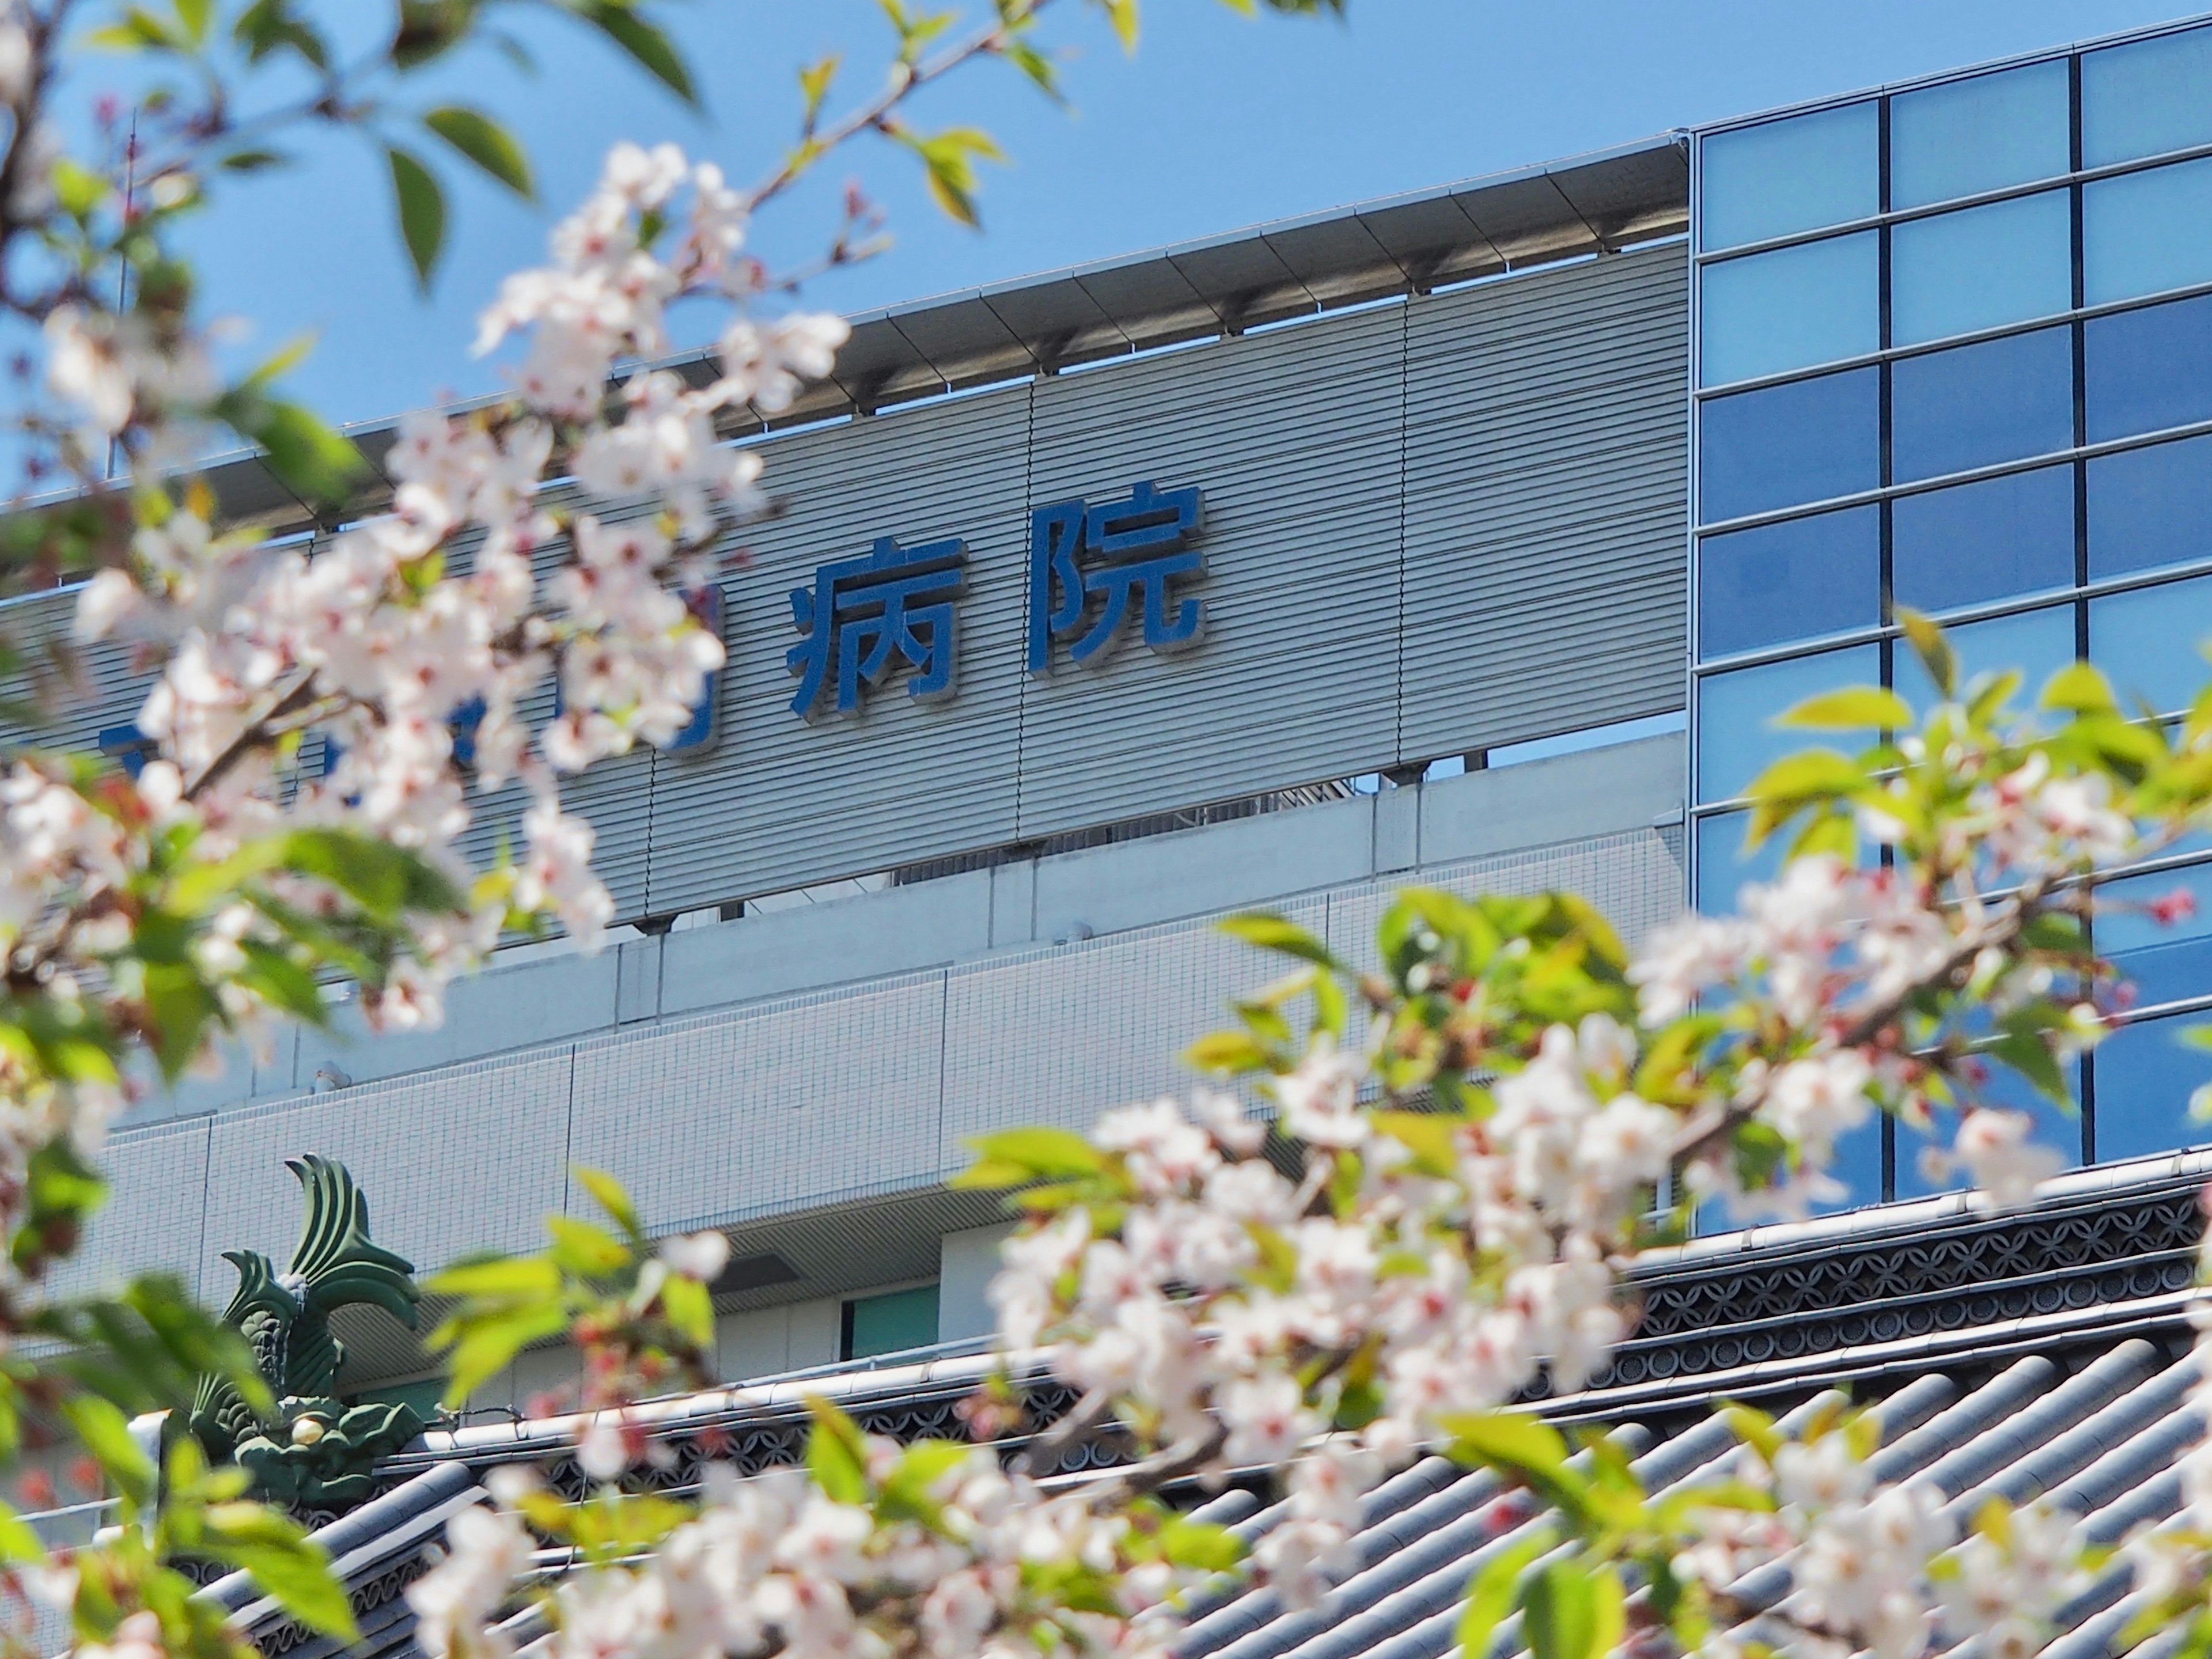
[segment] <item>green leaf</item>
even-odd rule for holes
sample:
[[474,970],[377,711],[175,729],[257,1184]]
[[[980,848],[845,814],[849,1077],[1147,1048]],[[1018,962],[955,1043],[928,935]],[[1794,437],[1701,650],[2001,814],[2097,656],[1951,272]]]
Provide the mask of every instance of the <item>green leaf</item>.
[[1592,1567],[1577,1559],[1553,1561],[1534,1577],[1526,1592],[1524,1627],[1533,1659],[1602,1659],[1617,1647],[1626,1628],[1625,1598],[1619,1577],[1604,1565]]
[[158,1032],[155,1054],[166,1080],[173,1085],[200,1055],[209,1025],[219,1012],[216,996],[191,966],[178,963],[149,962],[143,965],[143,998]]
[[629,6],[608,0],[589,0],[582,8],[582,16],[607,36],[610,40],[686,103],[696,107],[699,100],[691,74],[682,56],[662,31],[637,15]]
[[810,1396],[806,1403],[816,1421],[807,1452],[808,1467],[825,1495],[836,1502],[858,1505],[868,1501],[866,1437],[852,1419],[830,1401],[818,1396]]
[[1896,692],[1877,687],[1863,686],[1835,690],[1807,699],[1779,716],[1774,723],[1779,726],[1816,730],[1910,729],[1917,724],[1913,711]]
[[217,166],[224,170],[243,173],[251,173],[292,164],[293,158],[286,153],[265,148],[250,147],[226,153],[218,160]]
[[1569,1449],[1564,1437],[1540,1419],[1527,1413],[1501,1411],[1449,1417],[1439,1424],[1452,1437],[1451,1455],[1459,1460],[1501,1469],[1533,1482],[1556,1482],[1566,1475]]
[[1279,915],[1269,913],[1246,913],[1231,916],[1217,925],[1220,932],[1259,948],[1289,956],[1327,969],[1340,970],[1341,966],[1322,941],[1308,930]]
[[368,465],[352,443],[303,406],[260,395],[252,386],[234,389],[216,404],[216,413],[264,452],[270,467],[287,487],[307,501],[332,505],[343,503],[358,481],[368,475]]
[[1722,1407],[1720,1414],[1740,1441],[1753,1449],[1771,1465],[1785,1443],[1772,1417],[1753,1407],[1730,1402]]
[[180,1280],[167,1273],[151,1273],[133,1279],[121,1298],[161,1345],[186,1396],[200,1377],[220,1375],[234,1383],[257,1414],[273,1411],[274,1401],[248,1344],[240,1333],[198,1304]]
[[57,199],[64,210],[81,221],[89,218],[107,199],[111,189],[103,177],[64,156],[57,160],[50,171],[50,182]]
[[1015,41],[1004,48],[1004,56],[1042,91],[1056,103],[1064,104],[1066,100],[1060,88],[1056,67],[1046,54],[1024,41]]
[[625,1188],[612,1176],[595,1169],[580,1165],[572,1167],[573,1176],[634,1241],[643,1241],[645,1235],[640,1218]]
[[1401,1143],[1414,1153],[1414,1166],[1427,1174],[1444,1179],[1455,1179],[1459,1170],[1457,1133],[1462,1123],[1453,1116],[1437,1113],[1419,1113],[1389,1110],[1370,1113],[1370,1123],[1377,1131]]
[[349,1644],[360,1638],[346,1592],[333,1573],[326,1553],[289,1517],[263,1504],[241,1501],[213,1504],[205,1511],[206,1537],[204,1547],[213,1555],[243,1568],[295,1619],[323,1635]]
[[63,1401],[61,1407],[82,1443],[120,1494],[140,1506],[150,1502],[155,1494],[155,1467],[133,1437],[125,1414],[110,1401],[94,1395],[79,1394]]
[[528,157],[519,143],[505,127],[477,111],[463,106],[445,106],[431,111],[422,118],[426,127],[491,177],[526,200],[535,198],[535,187]]
[[1138,0],[1102,0],[1109,21],[1125,52],[1134,54],[1139,43],[1140,22]]
[[402,235],[422,290],[427,292],[443,247],[447,212],[442,192],[434,178],[418,159],[399,147],[389,146],[387,155]]
[[1942,629],[1926,616],[1908,607],[1898,606],[1896,614],[1905,636],[1932,682],[1947,700],[1956,695],[1958,660]]
[[2117,714],[2119,705],[2108,680],[2100,670],[2087,661],[2077,660],[2060,669],[2047,681],[2039,701],[2045,708],[2082,714]]
[[44,1562],[47,1559],[46,1550],[33,1529],[10,1504],[0,1501],[0,1564],[10,1567],[23,1564]]
[[1164,1559],[1187,1569],[1216,1572],[1230,1571],[1242,1562],[1246,1553],[1243,1542],[1228,1528],[1179,1517],[1168,1522],[1158,1533],[1158,1542]]
[[568,1310],[556,1302],[522,1307],[465,1323],[449,1322],[431,1335],[430,1346],[452,1350],[451,1373],[445,1394],[447,1403],[459,1408],[485,1383],[507,1367],[526,1346],[568,1334],[571,1322]]
[[137,5],[129,6],[119,22],[93,31],[86,38],[88,45],[112,50],[132,51],[157,46],[172,51],[189,51],[190,39],[179,27]]
[[1003,161],[1003,153],[988,134],[974,128],[953,128],[929,137],[907,137],[904,143],[923,161],[927,185],[940,207],[950,216],[972,228],[981,224],[975,199],[979,182],[974,163],[978,157]]
[[241,946],[248,965],[237,975],[239,983],[271,1005],[307,1024],[317,1027],[328,1024],[329,1012],[313,972],[292,958],[265,945],[250,941]]
[[1815,748],[1788,756],[1768,767],[1749,787],[1746,793],[1756,801],[1802,802],[1850,798],[1867,785],[1866,772],[1856,762],[1832,749]]
[[660,1297],[669,1321],[696,1347],[703,1349],[712,1346],[715,1339],[715,1316],[708,1285],[678,1273],[670,1273],[661,1287]]
[[465,909],[465,898],[443,873],[412,851],[356,831],[331,829],[293,830],[283,839],[282,857],[284,866],[298,873],[323,878],[344,892],[373,917],[384,922],[398,922],[407,913],[451,914]]
[[1068,1130],[1042,1127],[1030,1127],[999,1132],[969,1139],[968,1144],[981,1161],[1017,1166],[1040,1178],[1062,1178],[1103,1174],[1106,1167],[1106,1155],[1080,1135]]
[[840,55],[832,54],[814,64],[801,68],[799,77],[803,95],[805,118],[811,123],[817,118],[827,98],[842,62]]
[[635,1261],[631,1251],[606,1231],[594,1224],[573,1218],[556,1215],[548,1218],[547,1225],[554,1241],[551,1255],[556,1265],[569,1273],[586,1278],[605,1278],[619,1273]]
[[1487,1659],[1499,1625],[1511,1610],[1518,1582],[1528,1565],[1556,1542],[1550,1532],[1546,1532],[1505,1549],[1483,1565],[1472,1580],[1457,1632],[1462,1659]]
[[1248,1072],[1271,1069],[1272,1055],[1246,1031],[1223,1030],[1207,1034],[1189,1045],[1179,1057],[1183,1064],[1194,1070],[1218,1076],[1234,1075]]
[[248,63],[257,64],[279,48],[289,48],[316,70],[327,71],[330,63],[328,47],[317,30],[291,13],[289,0],[258,0],[240,15],[233,28],[233,38],[247,50]]
[[557,1296],[562,1282],[558,1268],[549,1257],[530,1256],[457,1264],[426,1279],[422,1287],[433,1295],[460,1298],[531,1299]]

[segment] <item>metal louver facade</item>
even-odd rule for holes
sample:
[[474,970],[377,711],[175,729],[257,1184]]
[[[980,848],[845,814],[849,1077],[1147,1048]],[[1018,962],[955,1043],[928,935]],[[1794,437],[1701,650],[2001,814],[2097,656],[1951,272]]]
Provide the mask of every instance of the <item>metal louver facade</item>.
[[[718,748],[701,758],[654,757],[647,802],[605,819],[617,869],[628,866],[624,836],[647,836],[646,914],[664,914],[920,860],[1037,839],[1137,815],[1462,753],[1667,710],[1680,706],[1686,307],[1682,251],[1671,244],[1536,273],[779,439],[768,447],[769,481],[791,510],[747,537],[750,562],[726,581],[729,650]],[[1201,647],[1170,659],[1125,641],[1100,667],[1024,671],[1028,510],[1052,500],[1119,495],[1140,478],[1206,489],[1208,631]],[[788,591],[884,534],[908,542],[961,536],[970,550],[956,699],[926,707],[887,687],[858,718],[800,720],[790,713]]]
[[[769,439],[767,480],[785,510],[744,533],[744,561],[723,580],[729,665],[720,683],[720,741],[702,756],[636,753],[571,781],[568,798],[599,830],[596,860],[624,921],[643,918],[1609,723],[1681,705],[1686,306],[1684,250],[1672,241],[1016,385]],[[1172,657],[1125,639],[1100,661],[1032,677],[1026,666],[1029,512],[1052,501],[1117,499],[1141,479],[1206,491],[1204,641]],[[926,705],[887,684],[856,717],[793,715],[790,592],[882,537],[967,543],[956,695]],[[89,748],[100,729],[129,721],[144,692],[125,651],[102,647],[85,653],[90,697],[71,702],[43,739]],[[479,860],[520,842],[520,789],[480,800],[465,848]],[[64,627],[72,596],[57,593],[12,607],[21,635]],[[550,685],[526,714],[550,715]]]

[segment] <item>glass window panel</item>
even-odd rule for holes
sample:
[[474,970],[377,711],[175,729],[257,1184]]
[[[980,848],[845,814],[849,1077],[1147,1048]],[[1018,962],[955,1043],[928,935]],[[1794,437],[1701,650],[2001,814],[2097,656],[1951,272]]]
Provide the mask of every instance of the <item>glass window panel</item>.
[[2071,215],[2067,191],[2058,191],[1896,225],[1892,234],[1892,344],[1907,346],[2063,313],[2072,305]]
[[1871,100],[1706,137],[1700,142],[1700,246],[1711,252],[1872,216],[1879,209],[1878,106]]
[[1772,726],[1773,718],[1817,693],[1843,687],[1879,683],[1879,648],[1869,644],[1705,677],[1698,683],[1698,769],[1701,801],[1735,798],[1775,759],[1818,744],[1815,734]]
[[1706,538],[1699,544],[1698,638],[1703,656],[1711,658],[1875,624],[1881,621],[1880,509],[1870,505]]
[[[2051,1102],[2011,1067],[1991,1064],[1990,1080],[1978,1097],[1985,1103],[2027,1113],[2033,1121],[2033,1137],[2036,1143],[2060,1152],[2069,1166],[2080,1164],[2082,1138],[2079,1113],[2081,1067],[2078,1061],[2066,1066],[2075,1109],[2071,1114]],[[1926,1134],[1899,1121],[1897,1128],[1896,1198],[1902,1200],[1963,1189],[1968,1182],[1957,1172],[1941,1179],[1931,1178],[1923,1165],[1928,1152],[1948,1150],[1960,1120],[1954,1112],[1937,1115],[1935,1134]]]
[[1829,1176],[1843,1188],[1843,1194],[1833,1201],[1811,1206],[1814,1213],[1832,1213],[1884,1202],[1883,1142],[1887,1115],[1875,1108],[1866,1121],[1845,1134],[1836,1143],[1828,1168]]
[[1701,273],[1700,350],[1702,382],[1710,386],[1775,374],[1872,352],[1880,348],[1879,235],[1869,231],[1705,266]]
[[[2050,676],[2076,658],[2075,609],[2068,604],[1960,626],[1946,630],[1959,661],[1960,684],[1964,687],[1978,673],[2020,668],[2027,678],[2016,705],[2030,704]],[[1893,648],[1893,676],[1898,693],[1917,709],[1926,709],[1941,700],[1916,652],[1901,641]]]
[[846,1304],[846,1337],[843,1358],[850,1361],[929,1346],[938,1341],[939,1286],[933,1284],[912,1289],[854,1299]]
[[2106,672],[2124,703],[2132,708],[2138,698],[2162,714],[2187,709],[2212,672],[2199,648],[2212,635],[2212,578],[2197,578],[2105,596],[2090,603],[2090,638],[2093,659]]
[[2124,1027],[2100,1043],[2093,1054],[2095,1103],[2094,1110],[2094,1146],[2100,1161],[2112,1161],[2175,1149],[2212,1139],[2212,1129],[2191,1119],[2188,1104],[2192,1091],[2212,1077],[2212,1055],[2183,1046],[2180,1034],[2198,1019],[2185,1016]]
[[1903,210],[2061,175],[2069,171],[2069,70],[2063,58],[1897,95],[1891,103],[1890,205]]
[[2212,282],[2212,158],[2096,181],[2084,187],[2084,295],[2088,305],[2112,303]]
[[1893,589],[1898,603],[1932,613],[2074,584],[2075,573],[2075,509],[2072,466],[2063,465],[1901,498],[1893,504]]
[[[1842,1194],[1832,1201],[1812,1203],[1808,1208],[1812,1215],[1827,1215],[1879,1204],[1884,1200],[1884,1139],[1888,1120],[1884,1113],[1872,1109],[1868,1119],[1838,1141],[1826,1165],[1826,1174],[1842,1188]],[[1727,1233],[1766,1218],[1760,1213],[1740,1214],[1725,1200],[1715,1199],[1700,1206],[1694,1215],[1693,1231],[1705,1237]]]
[[1880,477],[1880,371],[1871,367],[1705,401],[1701,407],[1699,434],[1700,512],[1707,524],[1878,488]]
[[2162,566],[2212,559],[2212,437],[2201,437],[2118,453],[2090,460],[2087,468],[2089,574],[2093,580]]
[[2212,419],[2212,296],[2203,296],[2090,319],[2085,325],[2085,397],[2087,440],[2095,442]]
[[[2100,909],[2095,925],[2098,952],[2112,959],[2136,989],[2136,1006],[2152,1006],[2212,993],[2212,866],[2203,865],[2115,882],[2102,890],[2100,902],[2113,907],[2110,915]],[[2179,892],[2187,892],[2197,905],[2194,915],[2163,927],[2146,908],[2154,902]]]
[[2059,327],[1899,360],[1893,366],[1893,477],[1901,483],[2069,448],[2073,440],[2072,350],[2069,329]]
[[1747,850],[1744,842],[1750,814],[1738,811],[1696,821],[1695,906],[1704,914],[1718,917],[1735,911],[1741,888],[1748,882],[1771,882],[1780,871],[1784,841],[1771,836],[1756,850]]
[[2081,61],[2083,165],[2095,167],[2212,143],[2212,29],[2201,28],[2085,54]]

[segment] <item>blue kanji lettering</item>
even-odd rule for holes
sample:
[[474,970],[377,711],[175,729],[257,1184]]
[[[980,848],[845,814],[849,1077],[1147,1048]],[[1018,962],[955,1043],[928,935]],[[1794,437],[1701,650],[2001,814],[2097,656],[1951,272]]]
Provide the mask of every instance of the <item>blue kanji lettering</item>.
[[1040,673],[1051,670],[1054,641],[1069,641],[1068,656],[1079,664],[1090,662],[1115,640],[1133,609],[1141,616],[1144,643],[1154,651],[1174,651],[1194,644],[1206,625],[1204,601],[1175,592],[1171,584],[1204,573],[1205,553],[1188,546],[1202,524],[1203,495],[1197,486],[1161,492],[1149,481],[1138,483],[1126,500],[1093,505],[1079,500],[1052,504],[1033,512],[1030,570],[1029,669]]
[[957,672],[957,600],[964,587],[965,544],[954,538],[904,549],[888,536],[877,540],[870,554],[821,565],[811,586],[793,589],[789,595],[793,623],[804,638],[787,652],[787,665],[801,681],[790,706],[794,713],[812,719],[832,699],[839,713],[854,714],[862,708],[865,690],[878,684],[902,663],[914,670],[908,693],[917,701],[941,697],[953,691]]

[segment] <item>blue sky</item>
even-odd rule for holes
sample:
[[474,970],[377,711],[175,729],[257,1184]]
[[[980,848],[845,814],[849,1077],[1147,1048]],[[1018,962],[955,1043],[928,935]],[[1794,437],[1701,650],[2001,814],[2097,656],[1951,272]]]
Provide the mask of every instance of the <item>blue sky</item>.
[[[2174,0],[1559,0],[1510,6],[1484,0],[1352,0],[1347,21],[1243,20],[1212,0],[1149,0],[1143,50],[1125,60],[1100,23],[1072,11],[1054,27],[1079,56],[1066,70],[1074,112],[1058,111],[1009,73],[988,66],[933,91],[917,112],[927,123],[984,125],[1007,147],[1013,165],[989,172],[981,234],[951,224],[930,207],[906,159],[874,146],[852,153],[761,228],[763,250],[789,263],[819,251],[842,179],[856,174],[890,210],[897,245],[884,258],[819,284],[814,302],[858,311],[1607,146],[1666,130],[2184,15]],[[888,43],[874,0],[686,0],[672,9],[706,91],[707,118],[696,119],[564,20],[546,18],[527,34],[541,70],[532,79],[489,53],[443,70],[435,96],[465,96],[509,118],[537,159],[544,202],[529,208],[469,179],[457,183],[452,250],[434,295],[419,298],[398,249],[380,161],[354,143],[318,143],[302,167],[233,183],[191,234],[216,309],[249,319],[267,347],[312,329],[320,344],[293,383],[331,418],[355,422],[495,387],[494,369],[466,356],[475,315],[504,272],[538,258],[550,220],[587,186],[609,143],[673,139],[742,179],[757,175],[793,129],[795,68],[827,51],[844,50],[860,91]],[[87,65],[78,86],[89,93],[121,75],[105,63]]]

